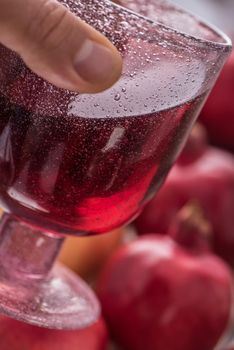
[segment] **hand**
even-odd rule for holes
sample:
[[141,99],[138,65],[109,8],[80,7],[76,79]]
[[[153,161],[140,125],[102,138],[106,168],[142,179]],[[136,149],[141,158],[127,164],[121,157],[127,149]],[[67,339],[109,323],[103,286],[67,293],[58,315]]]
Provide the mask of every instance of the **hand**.
[[121,73],[122,63],[120,55],[116,49],[105,37],[71,13],[68,9],[55,0],[0,0],[0,42],[7,47],[17,52],[29,67],[38,75],[59,87],[84,93],[91,93],[101,91],[111,86],[119,77]]

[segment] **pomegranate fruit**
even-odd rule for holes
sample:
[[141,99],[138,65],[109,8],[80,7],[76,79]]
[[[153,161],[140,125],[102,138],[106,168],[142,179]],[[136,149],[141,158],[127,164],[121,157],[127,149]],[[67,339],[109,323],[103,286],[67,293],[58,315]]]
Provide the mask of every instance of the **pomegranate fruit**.
[[175,216],[178,210],[182,208],[188,201],[195,200],[203,210],[212,227],[212,235],[211,240],[214,251],[234,267],[234,217],[233,213],[234,203],[234,156],[225,151],[209,146],[205,144],[205,137],[200,127],[200,132],[196,129],[197,136],[195,137],[193,131],[181,155],[169,174],[164,185],[153,200],[147,205],[135,222],[137,230],[140,234],[151,232],[156,232],[167,233],[169,224]]
[[81,330],[64,331],[41,328],[27,324],[2,316],[0,318],[0,349],[3,350],[79,350],[107,350],[108,335],[106,326],[103,320],[100,320],[95,324],[85,329]]
[[200,115],[200,119],[204,125],[205,125],[212,143],[218,146],[224,147],[234,152],[234,105],[233,101],[234,93],[234,51],[226,63],[222,72],[204,107]]
[[169,226],[168,235],[181,246],[187,249],[186,250],[196,254],[209,253],[211,250],[211,226],[208,221],[199,205],[195,202],[191,202],[185,205],[177,214],[175,218]]
[[[97,289],[102,306],[104,315],[116,342],[126,350],[213,350],[229,325],[231,313],[232,293],[232,278],[228,266],[219,258],[210,253],[207,238],[200,236],[204,227],[199,224],[198,239],[194,239],[197,222],[188,225],[177,220],[170,228],[170,234],[185,244],[186,249],[181,246],[170,237],[165,235],[153,234],[142,237],[120,248],[111,258],[106,265],[100,277]],[[192,241],[184,240],[185,235],[192,236]]]

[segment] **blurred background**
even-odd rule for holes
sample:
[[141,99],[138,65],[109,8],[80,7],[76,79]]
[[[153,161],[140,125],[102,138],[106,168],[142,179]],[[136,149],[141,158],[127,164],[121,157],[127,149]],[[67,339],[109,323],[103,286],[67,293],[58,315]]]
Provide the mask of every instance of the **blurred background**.
[[226,31],[230,32],[234,31],[234,0],[174,0],[173,2],[185,8],[207,20],[211,23]]

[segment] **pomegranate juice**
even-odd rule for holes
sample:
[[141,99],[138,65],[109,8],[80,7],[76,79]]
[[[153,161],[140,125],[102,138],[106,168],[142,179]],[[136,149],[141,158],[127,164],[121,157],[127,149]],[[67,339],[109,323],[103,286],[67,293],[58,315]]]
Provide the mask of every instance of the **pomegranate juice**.
[[174,159],[194,117],[201,104],[201,96],[181,105],[161,111],[143,115],[124,117],[88,118],[64,114],[56,118],[31,111],[25,107],[12,102],[1,94],[0,99],[0,198],[1,206],[37,226],[53,231],[78,234],[106,232],[127,222],[138,213],[142,203],[152,196],[164,179]]

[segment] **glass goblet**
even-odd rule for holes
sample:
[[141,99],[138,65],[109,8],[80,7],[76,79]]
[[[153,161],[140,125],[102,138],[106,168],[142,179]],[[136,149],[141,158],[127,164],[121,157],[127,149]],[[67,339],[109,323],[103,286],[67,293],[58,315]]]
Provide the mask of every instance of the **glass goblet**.
[[81,235],[100,234],[129,223],[141,210],[144,205],[158,190],[186,140],[188,134],[231,49],[230,41],[226,36],[185,12],[163,1],[153,2],[152,6],[158,17],[158,23],[105,0],[62,0],[63,4],[69,7],[71,11],[103,33],[116,45],[123,57],[123,72],[119,81],[111,88],[104,92],[92,95],[75,93],[59,89],[38,77],[28,69],[17,54],[4,47],[0,46],[0,202],[4,212],[1,220],[0,237],[0,311],[11,317],[44,327],[64,329],[83,328],[96,320],[100,311],[99,305],[94,295],[85,283],[65,268],[54,263],[66,234]]

